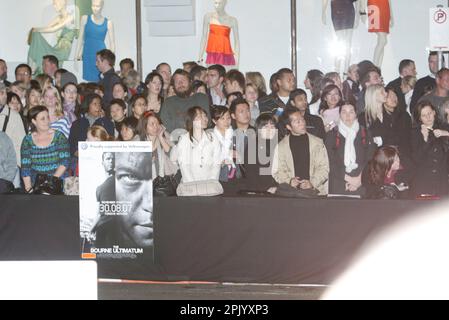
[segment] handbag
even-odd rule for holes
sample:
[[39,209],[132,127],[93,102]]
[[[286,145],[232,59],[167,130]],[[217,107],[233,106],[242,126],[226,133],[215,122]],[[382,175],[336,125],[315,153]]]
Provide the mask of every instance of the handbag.
[[215,196],[223,194],[223,188],[221,184],[216,180],[208,180],[206,181],[199,181],[184,183],[179,184],[177,191],[177,195],[181,197],[207,196]]
[[46,174],[37,174],[33,188],[33,194],[42,195],[62,195],[63,193],[63,183],[61,179],[57,177],[53,176],[50,176]]
[[153,195],[156,197],[165,197],[176,196],[177,192],[176,191],[180,181],[181,176],[179,170],[178,173],[174,175],[167,175],[163,177],[157,176],[153,181]]
[[318,198],[319,192],[317,189],[300,189],[294,188],[290,185],[285,183],[279,185],[275,193],[276,196],[291,198]]

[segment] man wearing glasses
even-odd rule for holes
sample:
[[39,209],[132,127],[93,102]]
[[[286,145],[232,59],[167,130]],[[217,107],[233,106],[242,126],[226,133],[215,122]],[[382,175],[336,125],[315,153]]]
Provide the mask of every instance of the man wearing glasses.
[[28,88],[31,80],[32,72],[31,67],[25,64],[21,64],[16,67],[15,72],[16,81],[23,81]]

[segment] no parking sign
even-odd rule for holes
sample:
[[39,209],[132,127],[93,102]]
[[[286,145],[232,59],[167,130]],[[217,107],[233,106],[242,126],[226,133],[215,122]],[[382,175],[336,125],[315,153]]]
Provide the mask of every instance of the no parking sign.
[[433,50],[449,50],[449,8],[438,7],[436,8],[430,8],[430,14],[429,18],[430,28],[430,48]]

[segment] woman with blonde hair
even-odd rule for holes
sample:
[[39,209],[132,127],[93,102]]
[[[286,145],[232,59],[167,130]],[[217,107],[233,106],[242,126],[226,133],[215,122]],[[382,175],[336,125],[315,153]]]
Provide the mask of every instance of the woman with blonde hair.
[[35,79],[39,84],[41,88],[42,92],[43,91],[47,88],[51,86],[52,86],[52,81],[51,77],[46,74],[40,74],[36,76]]
[[259,72],[247,72],[245,76],[246,78],[247,84],[251,84],[255,86],[257,89],[259,98],[261,98],[267,95],[267,88],[265,79],[261,73]]
[[55,130],[60,131],[67,138],[69,137],[71,125],[69,120],[65,117],[63,109],[61,97],[59,91],[56,87],[51,86],[46,88],[43,92],[43,98],[44,106],[48,108],[51,123],[50,127]]
[[383,122],[383,105],[387,100],[387,94],[384,87],[380,84],[376,84],[368,87],[366,91],[365,100],[365,115],[366,127],[369,128],[377,121]]

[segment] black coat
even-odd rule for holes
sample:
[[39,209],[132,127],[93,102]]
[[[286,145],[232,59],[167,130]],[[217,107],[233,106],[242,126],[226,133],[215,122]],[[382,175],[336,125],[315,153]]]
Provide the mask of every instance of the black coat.
[[[432,132],[429,132],[428,142],[425,142],[420,127],[413,130],[411,138],[412,158],[416,166],[414,179],[412,185],[412,192],[415,197],[421,194],[428,194],[440,196],[446,196],[448,192],[448,187],[447,152],[448,138],[444,137],[436,138]],[[434,126],[435,130],[439,126]]]
[[[344,178],[346,173],[344,161],[345,139],[339,132],[337,127],[326,134],[325,144],[329,159],[330,170],[329,175],[329,194],[344,194],[363,195],[363,187],[354,192],[346,191],[345,182]],[[348,176],[355,177],[360,175],[373,155],[376,149],[376,146],[368,132],[365,128],[361,126],[354,143],[356,152],[356,159],[358,166],[358,168],[349,173]]]
[[[368,129],[372,137],[382,137],[383,146],[397,146],[401,155],[407,157],[410,155],[410,133],[412,126],[411,118],[408,112],[397,109],[391,114],[383,110],[383,122],[376,120]],[[361,123],[365,124],[365,116],[364,113],[360,120]]]
[[414,89],[413,94],[410,105],[410,111],[413,116],[416,105],[421,97],[424,96],[426,87],[428,88],[432,88],[434,89],[436,85],[436,79],[430,76],[426,76],[426,77],[419,79],[416,84]]

